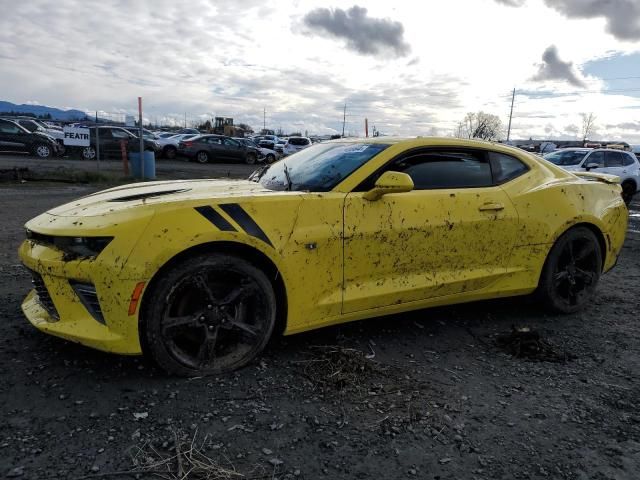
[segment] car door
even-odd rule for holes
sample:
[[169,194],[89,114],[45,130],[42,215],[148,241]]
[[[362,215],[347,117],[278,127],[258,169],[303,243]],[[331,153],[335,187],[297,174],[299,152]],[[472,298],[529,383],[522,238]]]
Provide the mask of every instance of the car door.
[[12,122],[4,120],[0,120],[0,150],[5,151],[30,151],[30,140],[31,134]]
[[605,152],[601,150],[596,150],[589,152],[585,158],[580,165],[583,169],[588,170],[598,169],[598,171],[604,167],[605,163]]
[[[488,151],[431,148],[413,151],[394,160],[346,197],[344,208],[344,285],[343,312],[347,313],[482,289],[506,273],[507,262],[517,234],[518,216],[509,198],[500,186],[494,184]],[[407,173],[415,183],[411,192],[388,194],[375,201],[366,200],[363,196],[383,171],[397,171]]]
[[237,141],[230,138],[223,138],[222,143],[222,150],[225,160],[233,161],[237,161],[244,160],[244,158],[246,147],[244,147]]
[[601,171],[604,173],[615,175],[622,177],[626,176],[626,171],[627,169],[624,164],[624,160],[623,153],[618,151],[606,151],[604,158],[604,167]]

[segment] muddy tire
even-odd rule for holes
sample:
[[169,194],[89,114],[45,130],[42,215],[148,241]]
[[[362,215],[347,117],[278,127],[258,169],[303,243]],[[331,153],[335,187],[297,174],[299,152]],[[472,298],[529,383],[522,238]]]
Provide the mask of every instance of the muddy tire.
[[152,286],[145,299],[140,322],[140,335],[144,353],[152,358],[158,366],[170,374],[189,377],[226,373],[245,366],[257,357],[266,345],[273,331],[276,319],[276,298],[271,283],[263,272],[242,258],[224,254],[201,254],[187,259],[172,267]]
[[274,163],[276,159],[275,155],[271,154],[268,154],[266,157],[266,163],[269,164]]
[[602,271],[602,254],[599,242],[594,233],[586,227],[575,227],[563,234],[556,242],[550,251],[543,268],[537,293],[544,306],[549,310],[558,313],[571,313],[580,310],[593,296]]
[[630,204],[635,194],[637,189],[636,185],[633,181],[627,180],[622,183],[622,197],[625,203],[628,205]]

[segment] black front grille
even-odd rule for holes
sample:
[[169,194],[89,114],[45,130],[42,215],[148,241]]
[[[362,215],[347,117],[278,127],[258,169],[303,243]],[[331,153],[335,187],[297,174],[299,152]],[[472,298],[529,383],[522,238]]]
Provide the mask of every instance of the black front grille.
[[48,291],[42,278],[38,273],[31,271],[32,279],[32,283],[36,292],[38,300],[41,305],[53,319],[59,320],[59,316],[54,304],[50,296]]
[[105,321],[101,309],[97,293],[94,285],[72,281],[71,280],[70,284],[80,299],[83,305],[92,316],[98,321],[105,325]]

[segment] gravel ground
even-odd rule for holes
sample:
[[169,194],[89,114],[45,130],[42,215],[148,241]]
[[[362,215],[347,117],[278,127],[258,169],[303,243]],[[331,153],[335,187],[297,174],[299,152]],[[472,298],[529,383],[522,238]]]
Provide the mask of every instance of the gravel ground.
[[[640,338],[638,289],[640,277],[640,213],[636,203],[629,232],[618,266],[602,280],[592,304],[582,313],[558,317],[544,315],[530,300],[521,298],[433,309],[356,323],[274,340],[259,363],[227,376],[186,380],[166,377],[139,358],[112,356],[39,333],[22,317],[19,305],[31,282],[19,265],[16,250],[23,237],[23,222],[47,208],[95,190],[90,186],[0,185],[3,224],[0,257],[0,360],[4,366],[0,374],[0,476],[25,479],[116,478],[152,478],[152,473],[197,467],[211,478],[280,478],[563,479],[637,479],[640,471]],[[517,358],[499,344],[499,335],[525,325],[540,334],[542,351],[530,358]]]

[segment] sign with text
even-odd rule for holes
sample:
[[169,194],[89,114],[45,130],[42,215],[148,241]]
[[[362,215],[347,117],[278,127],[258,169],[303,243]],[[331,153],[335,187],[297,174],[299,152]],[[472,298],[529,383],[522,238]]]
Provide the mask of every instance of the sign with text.
[[63,142],[65,146],[90,146],[90,131],[88,128],[78,127],[64,127],[63,129],[64,137]]

